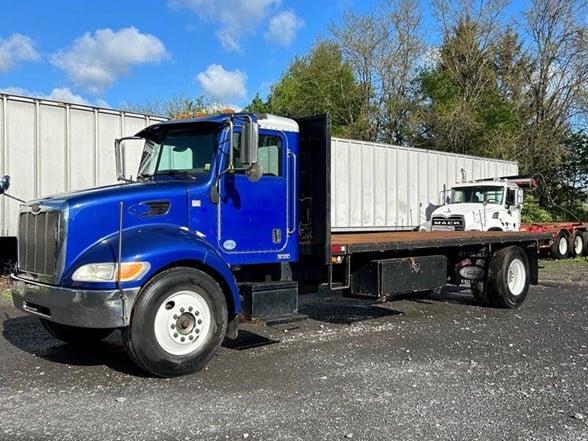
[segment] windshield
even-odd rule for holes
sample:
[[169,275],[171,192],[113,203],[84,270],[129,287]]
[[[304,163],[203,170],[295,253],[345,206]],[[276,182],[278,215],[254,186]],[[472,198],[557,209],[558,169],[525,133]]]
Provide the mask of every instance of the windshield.
[[139,169],[139,177],[149,177],[159,175],[172,175],[178,173],[192,175],[207,174],[211,169],[217,147],[218,126],[207,125],[167,130],[150,139],[146,139]]
[[477,186],[473,187],[461,187],[452,189],[451,202],[455,204],[460,203],[481,203],[486,200],[489,204],[496,204],[501,205],[503,200],[503,195],[504,191],[503,187],[489,186]]

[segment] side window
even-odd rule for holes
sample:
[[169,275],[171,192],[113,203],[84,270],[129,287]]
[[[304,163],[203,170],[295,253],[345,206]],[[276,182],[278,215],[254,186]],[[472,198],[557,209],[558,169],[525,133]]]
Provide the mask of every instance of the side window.
[[281,157],[282,159],[282,146],[281,139],[275,136],[260,135],[259,140],[258,161],[261,166],[264,175],[277,176],[282,176]]
[[[259,134],[258,155],[258,162],[261,167],[264,176],[282,176],[282,142],[280,138],[276,136]],[[242,166],[239,159],[240,151],[240,133],[235,133],[233,141],[233,150],[234,164],[237,169],[241,168]],[[243,173],[243,171],[238,171],[235,173]]]
[[507,191],[506,204],[508,206],[512,206],[516,205],[516,201],[515,192],[516,191],[508,189]]

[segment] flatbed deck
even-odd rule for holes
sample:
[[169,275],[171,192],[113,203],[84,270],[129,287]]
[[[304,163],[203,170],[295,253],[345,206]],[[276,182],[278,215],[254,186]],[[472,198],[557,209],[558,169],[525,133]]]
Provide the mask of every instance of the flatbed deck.
[[469,231],[443,232],[439,231],[429,232],[399,231],[401,232],[369,232],[347,233],[331,233],[331,246],[345,247],[343,254],[350,254],[356,252],[391,251],[399,251],[443,247],[478,245],[497,243],[519,243],[551,240],[551,234],[547,233],[523,232],[491,232]]

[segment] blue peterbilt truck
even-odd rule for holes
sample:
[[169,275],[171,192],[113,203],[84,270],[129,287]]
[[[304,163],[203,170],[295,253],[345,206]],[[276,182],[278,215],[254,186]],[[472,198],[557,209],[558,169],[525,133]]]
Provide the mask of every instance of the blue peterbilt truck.
[[[410,293],[439,290],[450,284],[467,283],[480,304],[510,308],[523,304],[529,285],[537,283],[537,247],[546,235],[518,232],[372,232],[332,233],[330,226],[330,121],[328,115],[298,119],[249,113],[239,113],[157,123],[144,129],[131,138],[145,143],[136,178],[126,177],[126,138],[115,142],[118,184],[23,202],[19,216],[18,263],[13,274],[12,298],[16,308],[39,317],[46,331],[65,342],[81,344],[103,339],[119,328],[130,357],[146,372],[163,377],[192,373],[204,367],[225,338],[236,338],[240,319],[286,318],[297,314],[299,290],[314,286],[326,295],[344,294],[374,302]],[[6,194],[10,177],[2,178],[0,192]]]

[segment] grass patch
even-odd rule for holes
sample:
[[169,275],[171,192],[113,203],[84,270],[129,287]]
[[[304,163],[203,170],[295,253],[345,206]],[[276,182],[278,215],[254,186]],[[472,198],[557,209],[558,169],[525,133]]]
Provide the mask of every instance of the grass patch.
[[555,259],[543,260],[541,263],[547,268],[552,268],[571,267],[588,265],[588,257],[577,257],[575,258],[569,259],[553,260]]
[[10,290],[9,291],[10,285],[10,279],[7,277],[0,276],[0,298],[6,299],[10,300],[11,299]]

